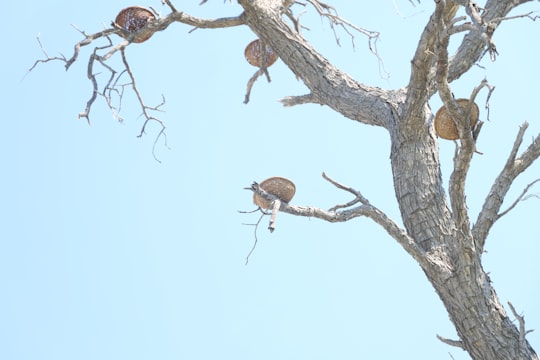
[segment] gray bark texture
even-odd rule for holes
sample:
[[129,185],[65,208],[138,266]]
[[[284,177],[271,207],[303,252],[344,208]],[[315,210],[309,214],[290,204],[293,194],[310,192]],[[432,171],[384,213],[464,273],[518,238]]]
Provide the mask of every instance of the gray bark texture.
[[[78,58],[80,48],[101,37],[118,34],[126,40],[112,47],[96,47],[88,65],[88,78],[92,81],[94,92],[81,116],[88,119],[90,108],[99,91],[92,67],[97,60],[102,64],[119,51],[146,119],[140,135],[149,121],[156,121],[164,127],[161,121],[147,113],[151,109],[142,102],[123,50],[134,41],[136,35],[148,35],[164,30],[172,23],[178,22],[201,28],[220,28],[246,25],[281,58],[288,67],[310,89],[308,94],[282,99],[285,106],[313,103],[325,105],[347,118],[362,124],[382,127],[388,131],[391,142],[390,158],[396,198],[398,202],[404,227],[400,226],[356,191],[338,183],[323,174],[328,181],[355,196],[355,200],[329,210],[291,205],[285,202],[275,202],[275,210],[297,216],[314,217],[331,222],[344,222],[360,216],[369,218],[384,228],[420,266],[442,301],[459,335],[459,340],[439,339],[447,344],[462,348],[475,360],[539,359],[527,340],[523,318],[510,306],[519,326],[514,325],[501,304],[487,274],[482,268],[482,256],[487,235],[495,222],[509,210],[501,211],[501,206],[515,178],[540,157],[540,135],[536,136],[525,150],[519,151],[527,126],[526,122],[520,129],[504,167],[493,183],[477,219],[471,224],[465,200],[465,183],[471,160],[476,150],[475,139],[479,128],[471,129],[469,110],[462,110],[454,100],[449,84],[470,70],[484,55],[495,56],[497,52],[491,37],[511,10],[530,0],[487,0],[483,8],[467,0],[434,0],[433,11],[420,38],[411,63],[410,80],[405,88],[389,90],[365,85],[334,66],[311,46],[297,30],[290,9],[295,0],[237,0],[244,11],[237,16],[219,19],[201,19],[177,10],[171,1],[163,0],[171,11],[168,15],[151,20],[135,35],[113,23],[112,28],[89,35],[75,46],[72,58],[56,57],[36,61],[32,69],[40,62],[62,60],[68,69]],[[429,99],[437,93],[458,128],[459,139],[448,189],[443,186],[436,135],[433,128],[433,114],[428,104]],[[333,7],[318,0],[304,0],[303,4],[312,6],[335,21],[345,21],[333,12],[324,12]],[[458,32],[465,35],[454,56],[448,54],[449,38]],[[277,200],[254,183],[251,189],[268,200]],[[490,85],[483,82],[471,92],[470,100],[474,101],[478,91]],[[459,9],[464,10],[466,16],[456,18]],[[104,92],[113,88],[110,80]],[[100,50],[107,52],[98,56]]]
[[[357,81],[331,64],[310,45],[283,17],[283,0],[237,0],[245,12],[243,16],[248,26],[279,55],[282,60],[309,87],[310,95],[283,100],[286,106],[310,102],[326,105],[349,119],[371,125],[380,126],[388,130],[391,140],[391,160],[395,191],[405,229],[401,228],[365,200],[359,199],[361,205],[347,210],[333,211],[282,204],[280,211],[296,215],[316,217],[329,221],[345,221],[358,216],[369,217],[384,227],[420,265],[445,306],[459,336],[459,340],[440,339],[448,344],[463,348],[474,360],[515,359],[539,359],[525,338],[525,334],[513,324],[500,302],[481,261],[485,240],[492,225],[498,218],[503,199],[516,176],[540,156],[540,136],[519,156],[518,151],[526,124],[521,128],[505,167],[495,182],[473,227],[465,203],[464,186],[470,162],[475,150],[475,143],[467,116],[457,107],[448,84],[467,72],[484,54],[496,51],[490,39],[502,19],[513,9],[526,1],[488,0],[483,10],[467,1],[435,1],[435,9],[420,38],[416,52],[412,60],[410,81],[407,87],[396,90],[386,90],[365,85]],[[431,123],[433,115],[427,104],[430,97],[437,93],[455,118],[460,135],[460,143],[454,159],[454,166],[447,197],[442,181],[436,139]],[[468,31],[454,56],[449,56],[447,51],[448,39],[454,31]],[[464,29],[458,29],[453,20],[459,7],[464,7],[469,18]],[[254,191],[264,194],[257,186]]]

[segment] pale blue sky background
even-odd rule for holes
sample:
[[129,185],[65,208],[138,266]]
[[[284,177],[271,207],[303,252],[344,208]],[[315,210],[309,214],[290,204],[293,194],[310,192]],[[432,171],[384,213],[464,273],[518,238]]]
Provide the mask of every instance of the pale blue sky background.
[[[38,34],[50,55],[72,55],[73,44],[82,38],[69,24],[93,34],[110,22],[121,8],[135,4],[127,1],[25,1],[5,3],[1,75],[3,116],[0,146],[3,169],[0,212],[0,358],[8,360],[207,359],[263,360],[290,359],[451,359],[468,359],[466,353],[438,342],[436,334],[452,338],[456,335],[441,302],[414,261],[380,227],[363,218],[339,225],[281,214],[273,235],[261,228],[258,245],[247,267],[243,262],[253,243],[253,228],[241,224],[255,222],[257,215],[238,214],[238,210],[252,210],[251,193],[242,188],[271,176],[286,176],[297,184],[296,204],[328,208],[351,198],[321,179],[322,171],[361,192],[399,222],[389,163],[389,140],[384,130],[355,123],[317,104],[284,109],[276,100],[308,91],[280,61],[270,69],[273,81],[269,84],[261,79],[254,86],[249,106],[243,104],[246,82],[256,69],[244,62],[243,49],[255,37],[247,27],[218,30],[198,30],[188,35],[189,26],[174,24],[145,43],[128,47],[127,53],[141,92],[149,106],[168,99],[161,117],[167,124],[168,149],[160,141],[155,148],[161,164],[152,158],[152,144],[159,128],[150,125],[143,139],[136,139],[142,123],[134,96],[128,91],[123,106],[124,124],[115,121],[101,98],[94,104],[91,127],[76,116],[84,107],[92,89],[85,72],[91,48],[84,49],[78,62],[66,74],[62,62],[41,65],[24,78],[34,60],[43,56],[35,39]],[[474,157],[468,183],[468,203],[473,222],[495,176],[502,167],[521,122],[530,121],[527,142],[540,131],[538,23],[523,19],[505,23],[494,36],[500,55],[496,63],[487,61],[452,86],[457,97],[466,97],[485,76],[497,88],[491,102],[491,120],[484,125],[478,145],[485,155]],[[433,4],[427,0],[415,8],[406,0],[370,2],[332,1],[345,17],[359,26],[382,32],[378,48],[390,78],[380,76],[376,58],[368,52],[366,39],[357,34],[355,52],[346,33],[339,31],[342,47],[336,46],[331,29],[311,11],[301,19],[312,31],[304,33],[326,57],[361,82],[386,88],[399,88],[408,81],[410,59]],[[532,199],[496,223],[488,239],[483,262],[504,305],[509,300],[524,314],[529,328],[540,328],[539,299],[540,201]],[[203,18],[238,15],[240,6],[213,0],[201,7],[198,1],[175,1],[177,8]],[[512,202],[526,184],[540,177],[539,163],[517,180],[508,197]],[[452,167],[453,142],[440,142],[444,177],[448,177]],[[158,0],[137,3],[167,12]],[[527,337],[540,350],[540,331]],[[539,9],[536,1],[518,13]],[[435,96],[431,105],[434,110],[441,104]]]

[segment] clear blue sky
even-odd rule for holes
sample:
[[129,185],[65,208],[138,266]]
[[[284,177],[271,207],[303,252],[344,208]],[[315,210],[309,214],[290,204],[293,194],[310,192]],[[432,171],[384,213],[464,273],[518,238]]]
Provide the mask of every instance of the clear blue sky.
[[[124,123],[117,123],[100,98],[92,110],[92,125],[77,119],[92,91],[85,74],[90,48],[84,49],[78,62],[66,73],[61,62],[41,65],[25,77],[26,70],[42,55],[35,39],[38,33],[50,56],[61,52],[71,57],[73,44],[82,38],[69,24],[92,34],[107,25],[129,1],[68,2],[64,0],[6,2],[1,73],[3,117],[0,146],[3,169],[0,211],[0,358],[8,360],[207,359],[265,360],[306,359],[451,359],[468,359],[466,353],[438,342],[436,334],[455,339],[455,332],[440,301],[415,262],[383,230],[365,218],[338,225],[281,214],[273,235],[261,228],[258,245],[247,267],[243,262],[254,241],[252,224],[258,216],[237,213],[253,209],[250,192],[242,188],[271,176],[287,176],[297,184],[296,204],[328,208],[351,198],[321,179],[322,172],[361,191],[370,201],[399,221],[391,180],[388,137],[383,129],[357,124],[317,104],[284,109],[276,100],[308,91],[279,60],[271,69],[272,84],[260,79],[254,86],[249,106],[243,104],[246,82],[255,70],[243,58],[244,47],[255,37],[247,27],[218,30],[198,30],[188,35],[189,26],[174,24],[145,43],[128,47],[127,54],[147,105],[158,104],[163,93],[167,101],[161,117],[167,126],[168,149],[160,140],[155,150],[161,164],[152,159],[152,145],[159,129],[151,125],[143,138],[136,138],[143,121],[133,94],[127,91],[123,108]],[[485,77],[497,88],[492,97],[490,121],[484,125],[478,145],[484,155],[474,157],[468,183],[467,199],[473,220],[505,159],[521,122],[530,121],[526,142],[540,131],[538,109],[540,71],[538,67],[538,22],[522,19],[503,24],[495,38],[500,55],[494,64],[485,59],[480,67],[453,84],[455,96],[464,97]],[[305,33],[321,53],[361,82],[389,89],[406,85],[412,53],[433,5],[429,0],[414,8],[407,0],[371,2],[332,1],[344,16],[359,26],[382,32],[378,48],[390,78],[381,77],[376,58],[368,52],[366,39],[357,33],[354,51],[346,33],[338,30],[342,46],[338,47],[326,22],[309,13],[301,18],[312,31]],[[539,292],[540,200],[525,201],[493,227],[487,243],[484,264],[504,305],[509,299],[525,317],[529,328],[540,328]],[[201,7],[198,1],[176,1],[177,8],[203,18],[238,15],[240,6],[213,0]],[[539,163],[519,178],[508,197],[512,201],[526,184],[540,177]],[[444,177],[448,178],[452,166],[453,142],[440,142]],[[527,336],[540,351],[540,331]],[[169,11],[156,0],[139,4]],[[434,97],[431,108],[438,109],[440,101]],[[539,7],[536,2],[518,13]]]

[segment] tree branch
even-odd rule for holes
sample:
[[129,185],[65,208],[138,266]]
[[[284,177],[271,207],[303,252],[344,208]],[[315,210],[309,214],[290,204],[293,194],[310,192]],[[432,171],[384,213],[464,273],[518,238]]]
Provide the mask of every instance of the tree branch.
[[38,64],[42,63],[46,63],[50,61],[60,61],[67,62],[67,58],[62,54],[60,54],[60,56],[53,57],[49,56],[42,43],[39,34],[36,38],[42,52],[45,56],[45,59],[40,59],[36,60],[32,66],[28,69],[27,74],[34,70]]
[[[528,126],[526,121],[520,128],[509,156],[503,169],[495,180],[480,212],[477,220],[472,230],[473,235],[478,251],[483,251],[486,238],[492,226],[500,217],[508,212],[512,207],[499,215],[499,211],[506,195],[510,187],[517,176],[528,168],[534,161],[540,157],[540,134],[536,136],[533,141],[525,151],[517,158],[518,151],[522,143],[525,132]],[[536,181],[530,184],[531,187]]]
[[[458,129],[460,145],[457,149],[453,160],[454,164],[454,168],[449,180],[449,193],[453,217],[456,224],[465,233],[470,233],[470,221],[466,202],[465,189],[465,185],[473,154],[477,151],[475,140],[479,133],[472,130],[471,125],[471,119],[473,116],[473,105],[478,92],[484,87],[489,87],[488,81],[484,80],[474,89],[469,99],[469,107],[463,111],[454,100],[447,82],[443,85],[439,84],[439,93],[444,103],[452,118],[456,120],[456,125]],[[480,122],[478,130],[479,131],[482,124]]]
[[280,102],[286,107],[290,107],[303,104],[311,103],[320,104],[322,105],[322,102],[316,96],[311,93],[309,93],[309,94],[297,96],[288,96],[278,101]]
[[[295,206],[284,202],[280,202],[279,207],[279,211],[293,215],[312,218],[313,217],[330,222],[345,222],[358,217],[366,217],[372,220],[378,224],[393,238],[423,267],[431,266],[431,262],[425,255],[425,253],[407,233],[396,222],[391,219],[383,212],[374,206],[370,204],[368,200],[362,196],[360,192],[337,182],[323,173],[323,177],[335,186],[339,188],[355,195],[356,199],[344,205],[339,205],[335,206],[329,210],[324,210],[316,207],[306,206]],[[265,199],[271,201],[275,201],[277,197],[268,193],[259,187],[255,182],[249,189]],[[336,211],[336,209],[345,207],[349,204],[355,204],[359,202],[363,204],[346,210]]]
[[313,95],[312,96],[348,118],[368,124],[386,127],[395,118],[391,107],[386,100],[391,96],[391,92],[361,84],[334,66],[311,46],[295,29],[290,27],[284,19],[279,7],[279,1],[271,2],[263,0],[241,0],[237,1],[245,9],[245,21],[258,37],[268,44],[272,49],[293,72],[298,78],[302,79],[305,84]]
[[412,116],[412,114],[417,113],[423,109],[428,99],[432,94],[429,89],[434,80],[434,67],[436,59],[436,54],[437,38],[443,30],[441,27],[445,24],[454,16],[458,9],[458,5],[454,4],[446,6],[444,2],[439,2],[429,20],[422,34],[414,56],[411,62],[411,73],[409,83],[407,87],[407,97],[405,103],[405,109],[403,118],[413,120],[418,123],[410,125],[417,127],[424,124],[424,116]]
[[423,251],[406,232],[400,227],[384,213],[372,205],[368,204],[364,204],[351,209],[340,211],[327,211],[316,207],[296,206],[282,203],[280,211],[298,216],[309,217],[313,217],[330,222],[345,222],[357,217],[367,217],[374,221],[385,229],[387,233],[391,236],[423,267],[428,266],[428,262]]
[[[470,99],[469,108],[464,111],[457,104],[452,93],[448,80],[448,50],[450,31],[442,16],[439,19],[438,30],[439,28],[438,39],[436,45],[436,55],[437,61],[436,74],[437,88],[441,99],[451,118],[455,120],[461,145],[456,151],[454,158],[454,169],[450,177],[449,192],[453,217],[455,223],[462,233],[466,234],[470,233],[470,224],[465,195],[465,182],[475,148],[475,143],[471,126],[472,109],[474,100],[480,89],[486,85],[488,81],[484,81],[478,87],[474,89]],[[440,2],[437,6],[442,7],[445,2]],[[465,239],[471,237],[459,237]],[[441,13],[445,11],[442,8]]]
[[170,8],[172,12],[177,12],[177,10],[173,4],[172,5],[171,1],[167,0],[162,0],[162,4],[164,4],[168,6],[170,7],[168,8]]
[[122,49],[121,52],[123,62],[129,76],[131,80],[131,85],[133,90],[137,97],[139,104],[140,104],[145,121],[138,136],[138,137],[142,137],[145,132],[147,124],[151,121],[157,122],[161,127],[161,128],[154,142],[152,153],[156,161],[160,162],[155,153],[155,146],[158,140],[162,135],[165,136],[165,124],[159,119],[149,114],[149,110],[156,111],[162,111],[160,108],[165,104],[165,100],[164,96],[161,103],[154,107],[150,107],[145,105],[144,101],[136,84],[135,77],[128,63],[127,58],[125,53],[125,49]]
[[462,341],[447,339],[449,338],[445,338],[437,334],[437,339],[446,344],[452,346],[457,347],[463,350],[465,350],[464,346]]
[[228,17],[213,19],[207,19],[195,17],[180,11],[172,11],[171,13],[164,17],[148,24],[149,29],[154,32],[164,30],[171,24],[175,22],[179,22],[184,24],[193,26],[196,28],[201,28],[212,29],[233,27],[243,25],[245,25],[244,15],[242,14],[232,17]]
[[449,74],[448,80],[451,82],[457,79],[466,72],[483,57],[486,52],[490,52],[493,59],[496,54],[497,50],[491,39],[499,24],[504,20],[506,15],[513,9],[522,4],[533,0],[488,0],[484,10],[480,16],[478,9],[472,5],[473,3],[466,0],[464,1],[459,1],[465,8],[471,19],[472,23],[469,33],[465,36],[454,56],[450,59]]
[[341,27],[351,38],[353,49],[355,47],[353,34],[347,29],[350,28],[368,37],[369,47],[372,53],[381,61],[376,49],[376,43],[380,36],[379,32],[367,30],[359,27],[341,17],[335,7],[317,0],[307,0],[316,10],[321,17],[326,18],[330,21],[330,26],[336,39],[337,44],[340,45],[339,38],[335,30],[335,26]]
[[255,82],[260,76],[265,75],[268,82],[271,83],[271,78],[268,70],[268,66],[272,64],[268,62],[267,55],[268,57],[267,49],[269,49],[265,43],[259,39],[260,54],[258,64],[259,69],[252,76],[248,81],[247,88],[244,101],[244,104],[248,104],[250,99],[251,90]]
[[323,171],[322,175],[324,179],[328,181],[335,186],[340,189],[348,192],[354,195],[355,199],[345,204],[337,205],[328,210],[330,211],[334,211],[341,208],[345,208],[350,207],[360,202],[361,203],[366,205],[370,203],[359,191],[352,188],[344,185],[328,177]]
[[[113,28],[104,30],[100,32],[89,35],[88,36],[85,32],[78,29],[74,26],[75,29],[82,34],[85,38],[79,42],[74,45],[74,52],[71,58],[67,60],[65,65],[66,71],[69,70],[70,67],[78,58],[81,48],[90,44],[95,40],[100,39],[98,38],[106,37],[108,41],[110,46],[112,46],[112,41],[109,37],[109,35],[114,34],[119,34],[122,30]],[[115,52],[121,47],[129,45],[129,40],[124,40],[113,48],[105,60],[106,60]]]
[[[247,265],[250,257],[254,251],[256,247],[258,242],[258,238],[257,233],[258,227],[263,218],[267,213],[259,207],[259,208],[255,210],[256,211],[261,211],[261,214],[256,223],[252,224],[243,224],[246,225],[254,226],[254,241],[252,247],[248,253],[245,259],[245,265]],[[243,211],[240,213],[249,213],[247,212],[243,212]],[[250,211],[253,212],[255,212],[254,211]]]
[[[31,72],[38,64],[53,61],[63,61],[67,70],[77,61],[82,47],[88,46],[97,39],[107,38],[108,44],[103,46],[95,46],[89,58],[87,68],[87,76],[92,85],[92,94],[87,102],[84,110],[78,114],[78,118],[85,118],[90,124],[90,112],[98,95],[103,96],[114,117],[120,121],[122,121],[119,111],[112,101],[111,95],[115,93],[119,95],[118,109],[121,108],[124,85],[118,85],[119,81],[123,74],[127,73],[131,80],[131,86],[141,106],[145,121],[138,136],[139,138],[146,132],[146,127],[150,121],[156,122],[162,126],[154,142],[152,153],[155,159],[159,161],[155,154],[155,147],[158,140],[163,136],[166,144],[165,126],[162,120],[150,115],[149,111],[162,111],[161,107],[166,103],[162,95],[162,102],[155,107],[146,106],[136,84],[135,77],[128,63],[124,50],[132,43],[136,36],[145,36],[149,37],[156,32],[163,30],[174,22],[180,22],[200,28],[221,28],[246,24],[242,16],[216,19],[204,19],[191,16],[177,11],[170,1],[163,0],[164,4],[168,5],[172,12],[165,17],[149,20],[145,26],[136,32],[130,32],[113,22],[112,27],[89,35],[73,26],[78,31],[85,37],[74,45],[73,55],[68,59],[64,56],[50,57],[45,50],[39,38],[37,39],[41,49],[46,58],[37,60],[27,72]],[[101,92],[94,68],[97,61],[110,73],[109,79]],[[125,70],[118,72],[105,62],[120,50]],[[113,33],[124,39],[114,46],[110,37]],[[105,54],[101,55],[101,50],[109,49]]]
[[[468,31],[455,54],[449,59],[448,82],[451,83],[465,73],[481,59],[488,51],[493,60],[498,50],[492,40],[493,33],[502,21],[517,18],[527,17],[534,21],[537,17],[526,14],[514,17],[505,17],[511,10],[524,3],[533,0],[505,0],[501,1],[495,0],[488,1],[485,8],[481,9],[473,2],[466,0],[439,2],[439,6],[446,2],[447,10],[444,19],[446,23],[452,20],[452,26],[449,30],[449,36],[460,32]],[[435,25],[437,14],[435,10],[423,33],[412,62],[411,79],[407,88],[415,93],[410,93],[410,99],[416,99],[421,94],[420,99],[424,94],[425,89],[429,98],[437,91],[433,67],[434,44],[436,31]],[[463,21],[466,17],[461,17],[451,20],[458,8],[458,4],[465,8],[470,21],[457,26],[456,22]],[[407,108],[418,108],[418,104],[411,104]],[[426,84],[423,86],[410,86],[413,84]]]
[[519,323],[519,343],[520,347],[525,347],[526,343],[525,342],[525,337],[526,335],[535,330],[529,330],[527,331],[525,327],[525,321],[524,316],[518,314],[513,305],[509,300],[508,304],[513,314],[518,321]]
[[[145,32],[154,33],[166,29],[172,22],[179,22],[199,28],[223,28],[244,25],[245,21],[242,14],[238,16],[214,19],[207,19],[199,18],[177,11],[170,1],[163,1],[171,8],[172,12],[166,16],[161,18],[148,21],[145,27],[139,30],[139,32]],[[49,57],[43,47],[38,36],[38,40],[42,51],[46,56],[45,60],[37,60],[29,70],[30,73],[39,63],[55,60],[59,60],[65,62],[66,71],[78,58],[81,48],[90,44],[96,40],[114,34],[121,36],[129,41],[126,45],[123,42],[119,44],[108,54],[103,56],[103,60],[107,60],[115,52],[125,47],[131,43],[130,39],[134,34],[130,33],[113,23],[111,28],[89,35],[75,27],[85,38],[74,45],[74,53],[70,59],[66,59],[63,55],[60,57]]]
[[526,196],[530,188],[540,181],[540,179],[536,179],[536,180],[528,184],[517,198],[506,210],[502,212],[497,215],[497,220],[508,213],[515,208],[515,207],[519,202],[524,201],[531,197],[531,196],[538,197],[539,197],[539,195],[533,194]]

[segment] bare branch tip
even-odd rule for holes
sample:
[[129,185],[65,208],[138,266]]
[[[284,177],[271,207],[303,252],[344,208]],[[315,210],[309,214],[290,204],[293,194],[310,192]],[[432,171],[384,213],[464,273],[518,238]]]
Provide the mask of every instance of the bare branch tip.
[[519,324],[519,342],[521,346],[524,346],[525,342],[525,336],[528,332],[526,331],[525,324],[525,320],[523,315],[519,315],[510,301],[507,302],[509,306],[511,311],[516,319],[518,320]]
[[462,341],[457,340],[453,340],[445,338],[437,334],[437,336],[436,334],[437,339],[446,344],[451,346],[460,348],[464,350],[465,349],[463,344]]

